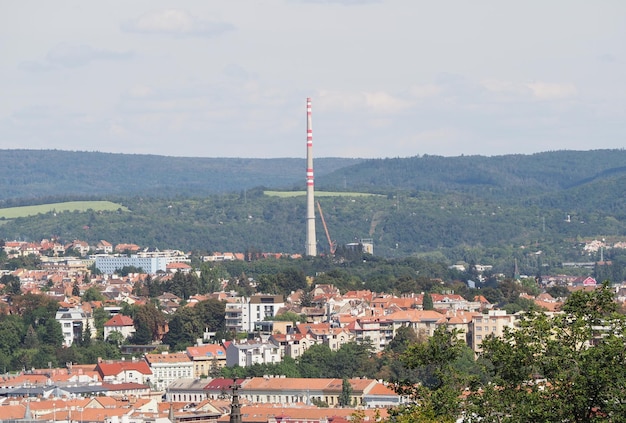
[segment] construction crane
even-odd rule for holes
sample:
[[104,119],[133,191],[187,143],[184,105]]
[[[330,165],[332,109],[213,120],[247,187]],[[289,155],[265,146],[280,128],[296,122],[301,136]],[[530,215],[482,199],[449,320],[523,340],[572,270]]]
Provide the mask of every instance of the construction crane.
[[324,217],[321,206],[319,201],[317,201],[317,205],[318,209],[325,232],[329,246],[331,256],[332,255],[334,255],[337,247],[335,242],[331,240],[327,226]]

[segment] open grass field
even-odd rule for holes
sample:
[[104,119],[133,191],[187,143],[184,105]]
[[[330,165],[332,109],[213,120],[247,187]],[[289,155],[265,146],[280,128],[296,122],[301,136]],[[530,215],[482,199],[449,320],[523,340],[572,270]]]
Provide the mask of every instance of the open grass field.
[[[315,191],[315,197],[323,197],[340,196],[347,197],[370,196],[376,196],[380,194],[378,194],[355,192],[333,192]],[[264,191],[265,195],[285,198],[289,197],[304,196],[306,195],[306,191]]]
[[81,211],[83,212],[88,210],[101,211],[114,211],[120,209],[127,211],[128,209],[120,204],[107,201],[74,201],[72,202],[54,203],[31,206],[16,207],[0,209],[0,218],[9,219],[31,216],[39,214],[43,214],[54,211],[56,212],[71,211]]

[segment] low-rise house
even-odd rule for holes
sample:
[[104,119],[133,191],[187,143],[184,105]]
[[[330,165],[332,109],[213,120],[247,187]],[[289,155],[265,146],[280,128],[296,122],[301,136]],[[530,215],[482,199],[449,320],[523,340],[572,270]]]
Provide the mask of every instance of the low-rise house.
[[160,354],[146,354],[145,359],[151,369],[153,376],[151,382],[155,389],[160,391],[164,390],[174,381],[181,378],[189,378],[193,377],[193,363],[189,356],[185,353],[173,353],[163,352]]
[[136,361],[131,361],[100,362],[96,365],[96,369],[104,382],[113,383],[127,383],[146,384],[152,382],[153,374],[149,365],[143,360]]
[[128,339],[135,333],[135,329],[133,320],[131,317],[120,314],[117,314],[107,321],[104,325],[104,340],[108,339],[111,333],[115,332],[119,332],[123,337],[123,339]]
[[295,359],[299,358],[301,355],[313,345],[322,343],[320,341],[316,340],[309,334],[302,334],[298,333],[290,334],[272,334],[268,340],[280,348],[281,357],[289,357]]

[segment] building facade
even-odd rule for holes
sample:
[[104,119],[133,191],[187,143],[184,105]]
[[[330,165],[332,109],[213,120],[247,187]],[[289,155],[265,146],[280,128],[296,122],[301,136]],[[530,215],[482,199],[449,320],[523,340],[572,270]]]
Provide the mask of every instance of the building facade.
[[193,363],[189,356],[185,353],[172,353],[164,352],[160,354],[146,354],[145,359],[151,369],[153,376],[151,382],[155,389],[159,391],[165,390],[170,384],[179,379],[184,378],[194,378]]

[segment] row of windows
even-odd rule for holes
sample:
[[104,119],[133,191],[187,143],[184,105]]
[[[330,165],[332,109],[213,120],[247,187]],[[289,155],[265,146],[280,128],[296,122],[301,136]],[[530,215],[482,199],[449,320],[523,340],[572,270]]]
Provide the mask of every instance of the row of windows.
[[[476,326],[476,331],[482,331],[483,329],[483,327],[481,326]],[[489,326],[484,326],[484,331],[489,331]],[[492,329],[493,332],[495,332],[497,331],[497,327],[495,326],[493,326]]]

